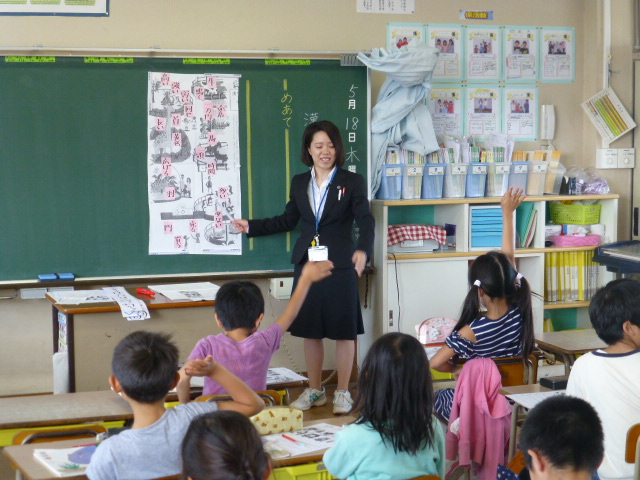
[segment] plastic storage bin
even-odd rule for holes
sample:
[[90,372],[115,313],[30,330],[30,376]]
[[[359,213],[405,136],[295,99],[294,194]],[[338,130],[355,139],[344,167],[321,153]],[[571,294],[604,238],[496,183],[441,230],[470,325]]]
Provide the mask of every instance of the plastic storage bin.
[[273,469],[270,479],[275,480],[331,480],[337,478],[330,474],[323,463],[319,462],[317,463],[308,463],[299,465],[276,468]]
[[526,161],[521,162],[513,162],[511,168],[509,176],[509,188],[520,188],[525,192],[527,188],[527,178],[530,166],[530,162]]
[[468,170],[469,164],[459,163],[449,163],[445,165],[445,170],[443,196],[445,198],[461,198],[465,196],[466,178]]
[[473,198],[484,197],[487,177],[488,165],[487,163],[474,162],[469,165],[466,181],[466,197]]
[[446,164],[442,163],[430,164],[425,165],[423,174],[422,193],[421,198],[426,199],[437,199],[442,198],[443,193],[444,177],[445,168]]
[[544,193],[545,181],[549,163],[541,161],[533,161],[529,167],[529,170],[527,178],[527,184],[526,195],[541,195]]
[[485,197],[502,197],[509,187],[509,175],[511,167],[511,163],[489,163],[487,175],[486,190]]
[[545,186],[544,193],[558,195],[560,190],[566,169],[561,163],[556,167],[549,167],[547,173],[545,181]]
[[380,187],[377,193],[377,198],[387,200],[398,200],[401,198],[402,186],[402,179],[403,165],[399,164],[385,164],[383,167]]
[[585,205],[572,205],[551,203],[549,206],[551,219],[555,224],[568,224],[591,225],[600,223],[600,217],[601,205],[597,204],[584,206]]
[[406,199],[410,200],[415,199],[420,199],[421,195],[423,176],[424,165],[418,164],[411,165],[404,165],[402,176],[402,199]]

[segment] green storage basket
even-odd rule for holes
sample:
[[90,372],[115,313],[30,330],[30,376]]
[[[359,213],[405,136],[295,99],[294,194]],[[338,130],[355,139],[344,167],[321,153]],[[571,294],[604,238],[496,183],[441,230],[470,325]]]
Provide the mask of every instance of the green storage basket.
[[557,224],[569,224],[588,225],[600,223],[600,217],[601,205],[597,204],[585,206],[581,205],[553,204],[550,204],[550,210],[551,220]]

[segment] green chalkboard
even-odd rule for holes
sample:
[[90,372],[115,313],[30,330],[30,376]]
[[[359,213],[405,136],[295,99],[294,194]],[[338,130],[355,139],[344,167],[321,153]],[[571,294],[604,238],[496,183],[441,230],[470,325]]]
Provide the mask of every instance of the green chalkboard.
[[[338,60],[280,61],[245,59],[178,59],[142,58],[113,60],[59,57],[0,57],[1,166],[0,199],[4,213],[0,229],[0,281],[37,279],[37,274],[71,272],[78,278],[285,270],[290,269],[290,251],[296,232],[251,240],[243,239],[243,255],[149,255],[148,145],[147,72],[240,74],[239,91],[242,218],[258,218],[283,212],[291,177],[307,168],[299,161],[301,137],[306,124],[315,119],[330,119],[341,128],[347,151],[351,152],[346,165],[366,176],[367,158],[368,76],[366,68],[341,66]],[[282,110],[286,102],[291,107],[286,114]]]

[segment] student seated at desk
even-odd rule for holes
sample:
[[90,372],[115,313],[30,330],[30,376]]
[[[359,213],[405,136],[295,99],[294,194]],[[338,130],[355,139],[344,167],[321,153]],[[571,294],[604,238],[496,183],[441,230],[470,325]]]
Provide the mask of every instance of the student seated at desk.
[[519,475],[500,465],[497,480],[591,480],[596,470],[602,461],[604,453],[604,441],[602,425],[594,408],[584,400],[570,396],[558,395],[544,400],[529,411],[521,432],[520,447],[524,455],[527,468]]
[[365,358],[358,379],[358,389],[354,407],[359,419],[336,434],[336,444],[325,453],[324,462],[330,473],[337,478],[352,480],[369,479],[402,480],[424,475],[437,475],[444,480],[445,466],[445,444],[443,430],[433,413],[433,389],[429,363],[425,350],[416,338],[399,332],[384,335],[375,341]]
[[567,394],[582,398],[593,405],[603,422],[605,433],[605,453],[604,460],[597,472],[602,480],[631,480],[634,475],[634,465],[625,461],[626,434],[630,427],[640,422],[640,282],[629,279],[611,281],[604,287],[597,291],[591,301],[589,312],[591,322],[599,338],[609,346],[605,349],[587,353],[576,360],[569,377],[567,388]]
[[[219,362],[257,391],[265,390],[267,373],[272,355],[279,349],[283,334],[295,319],[306,297],[311,285],[331,275],[333,263],[329,261],[309,262],[305,265],[295,290],[282,316],[269,328],[258,331],[264,315],[264,298],[256,285],[250,282],[240,281],[230,282],[223,285],[216,294],[216,307],[215,319],[219,327],[225,329],[223,334],[211,335],[199,341],[190,355],[188,359],[203,358],[210,354]],[[184,404],[190,400],[190,377],[182,367],[177,389],[179,401]],[[202,394],[207,395],[227,393],[226,387],[205,376],[205,382]]]
[[87,473],[90,480],[145,480],[180,474],[182,467],[180,446],[191,420],[201,414],[217,410],[234,410],[248,416],[256,414],[264,408],[264,403],[256,393],[223,366],[215,362],[212,357],[188,361],[184,368],[188,375],[207,376],[224,386],[230,393],[233,401],[217,403],[196,402],[166,410],[164,404],[165,397],[178,381],[178,350],[168,335],[142,331],[137,331],[128,335],[115,348],[112,363],[113,374],[109,379],[112,389],[123,397],[131,406],[134,416],[132,428],[109,438],[99,445],[91,460]]
[[244,479],[251,480],[267,480],[271,473],[270,459],[264,449],[262,440],[255,427],[247,418],[236,412],[230,411],[219,411],[208,413],[196,418],[191,424],[185,436],[182,446],[183,470],[183,479],[230,480]]

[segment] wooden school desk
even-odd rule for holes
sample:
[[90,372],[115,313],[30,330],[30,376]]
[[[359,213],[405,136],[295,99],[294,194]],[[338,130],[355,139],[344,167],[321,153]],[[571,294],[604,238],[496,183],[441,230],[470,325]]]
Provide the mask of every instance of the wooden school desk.
[[[4,453],[11,461],[15,468],[21,472],[26,480],[55,480],[59,478],[38,462],[33,457],[33,450],[37,448],[67,448],[92,442],[81,439],[79,440],[71,440],[4,447]],[[273,461],[273,468],[296,465],[321,461],[324,453],[326,449],[305,454]],[[336,425],[342,425],[353,422],[356,418],[349,416],[334,417],[307,422],[303,422],[305,426],[321,423],[330,423]],[[85,480],[88,478],[84,475],[64,477],[77,480]]]
[[[180,351],[180,359],[186,359],[198,340],[211,334],[215,326],[214,315],[214,301],[173,301],[158,293],[154,296],[139,295],[134,289],[127,289],[130,294],[144,301],[149,309],[151,318],[143,321],[129,321],[122,316],[119,306],[115,302],[72,305],[57,304],[48,294],[47,298],[52,302],[53,352],[66,351],[68,355],[69,387],[71,392],[82,391],[109,390],[108,377],[111,373],[111,360],[113,351],[118,342],[132,331],[145,330],[170,333]],[[176,321],[176,309],[180,309],[180,322]]]
[[570,369],[575,361],[576,355],[583,354],[602,348],[608,347],[597,335],[594,329],[581,329],[579,330],[571,330],[552,332],[548,332],[535,334],[535,341],[540,349],[560,355],[565,367],[565,375],[569,375]]

